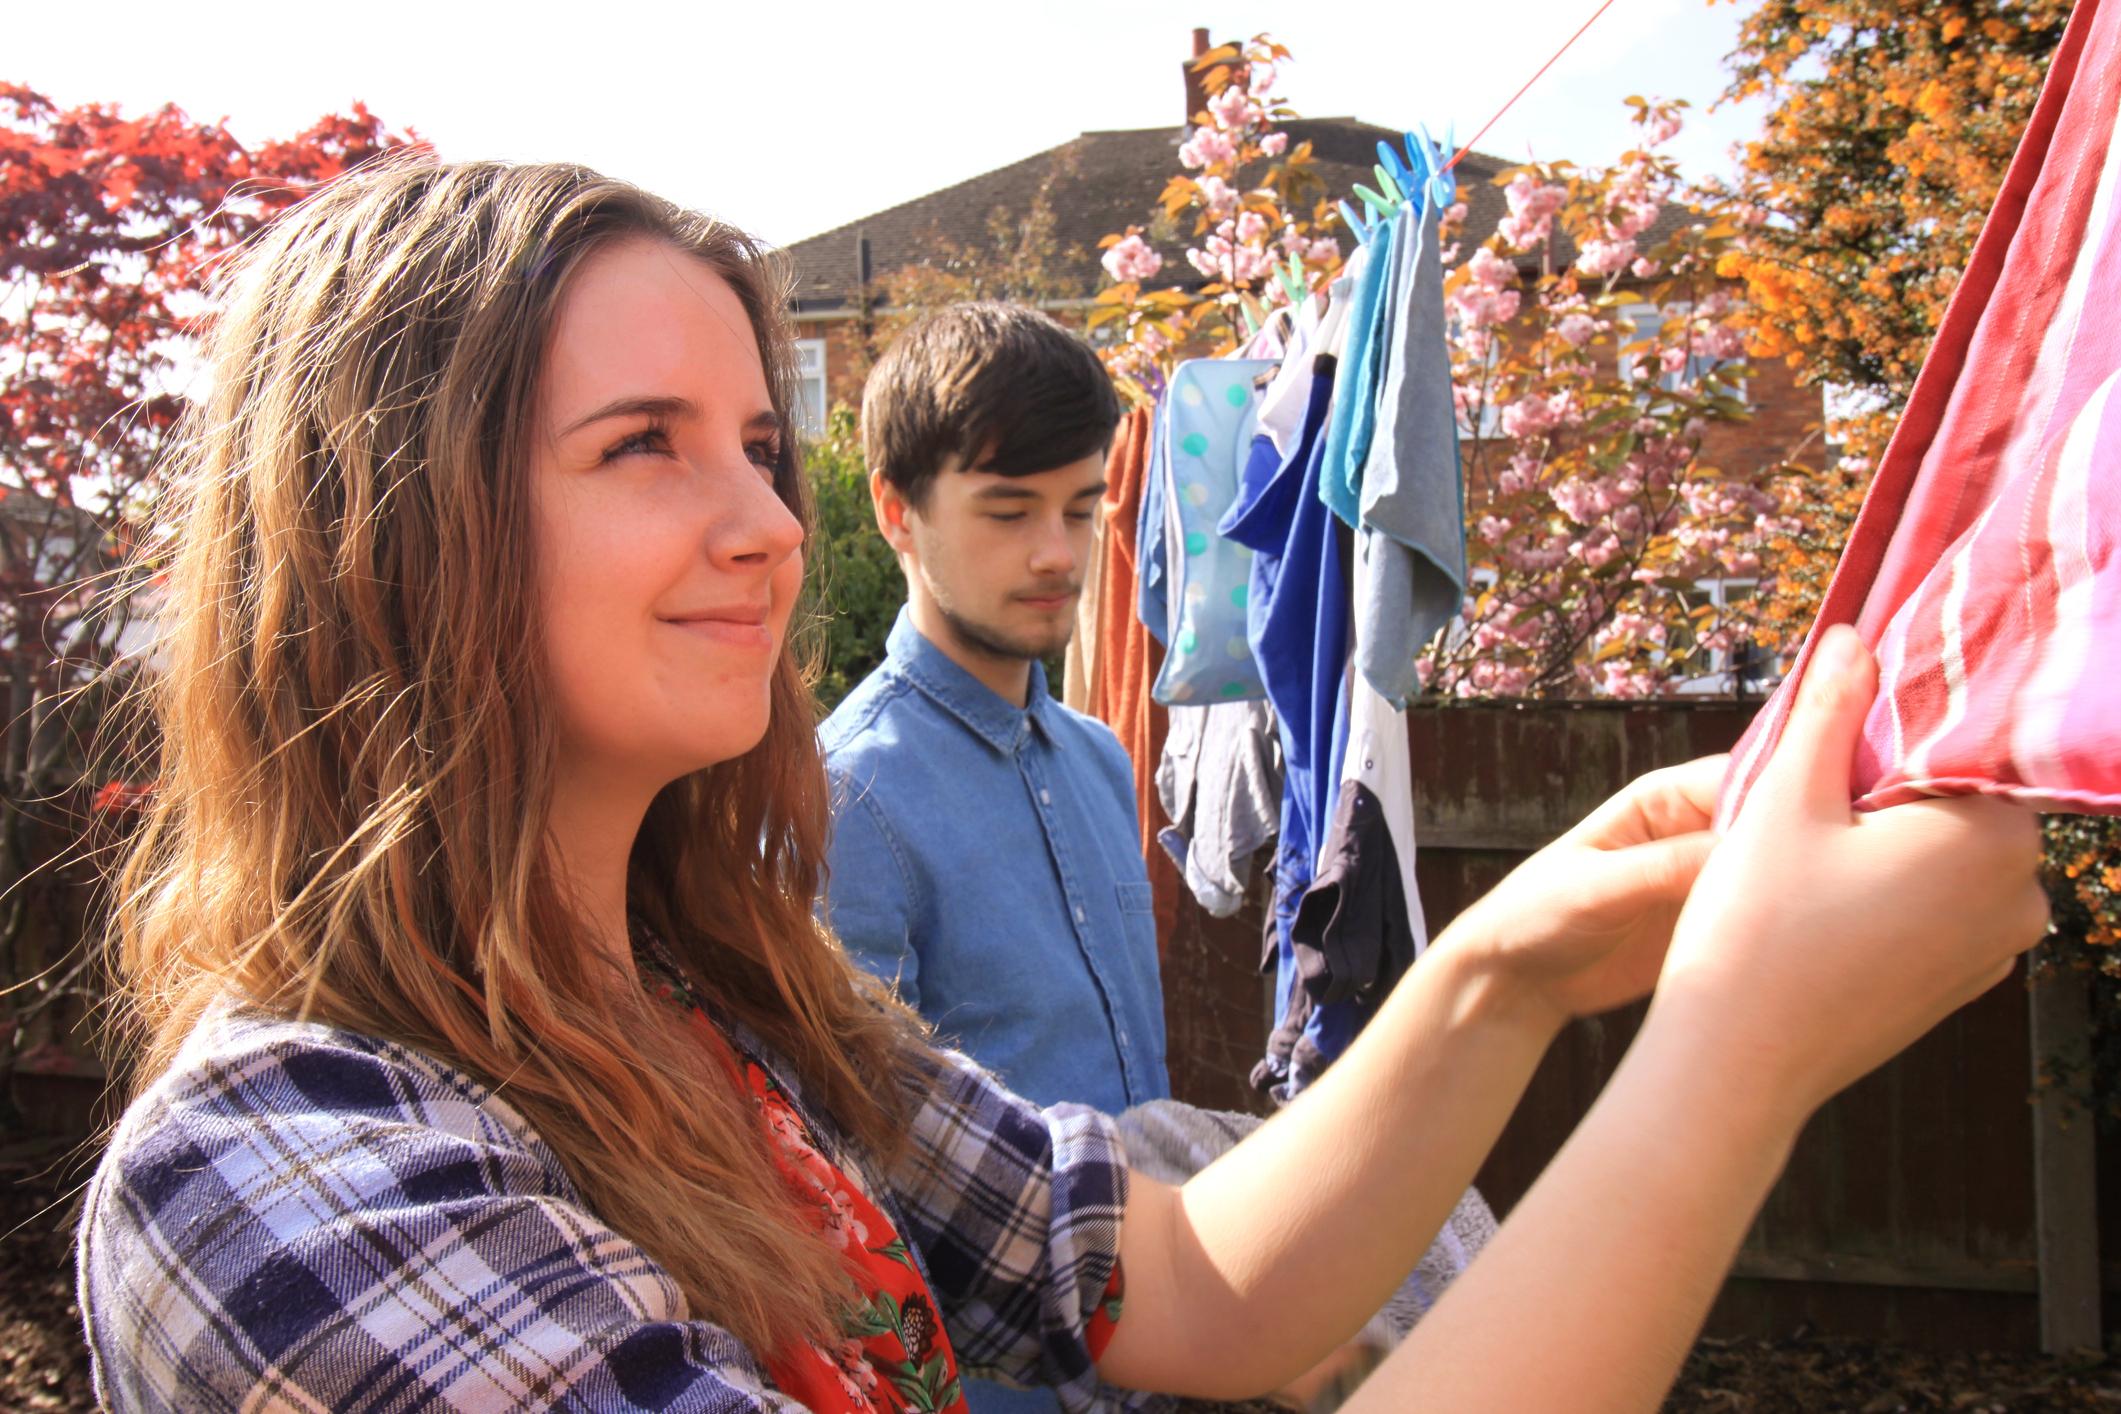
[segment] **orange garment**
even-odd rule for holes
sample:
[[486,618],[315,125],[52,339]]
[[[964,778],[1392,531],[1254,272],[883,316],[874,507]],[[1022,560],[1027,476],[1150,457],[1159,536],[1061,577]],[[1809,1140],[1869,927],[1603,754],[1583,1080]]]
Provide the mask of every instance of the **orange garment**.
[[1152,413],[1138,408],[1122,418],[1106,468],[1107,487],[1101,503],[1103,526],[1100,600],[1095,628],[1098,638],[1088,712],[1111,727],[1132,760],[1142,850],[1155,897],[1155,914],[1160,957],[1167,951],[1176,926],[1180,879],[1169,855],[1158,842],[1160,804],[1154,780],[1168,728],[1167,710],[1151,698],[1151,688],[1162,665],[1164,649],[1137,617],[1138,551],[1135,539],[1148,462]]

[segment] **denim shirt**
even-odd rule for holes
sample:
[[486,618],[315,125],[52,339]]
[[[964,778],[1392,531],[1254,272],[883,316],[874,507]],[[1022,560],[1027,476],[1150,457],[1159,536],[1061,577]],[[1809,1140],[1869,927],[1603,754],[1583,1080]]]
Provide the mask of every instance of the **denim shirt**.
[[1076,1102],[1109,1113],[1168,1095],[1163,1013],[1151,892],[1141,852],[1130,761],[1110,729],[1051,698],[1042,668],[1034,663],[1026,707],[1019,709],[976,680],[921,635],[903,610],[888,640],[887,660],[843,701],[820,728],[833,782],[835,818],[825,913],[855,960],[889,982],[950,1040],[1038,1105]]

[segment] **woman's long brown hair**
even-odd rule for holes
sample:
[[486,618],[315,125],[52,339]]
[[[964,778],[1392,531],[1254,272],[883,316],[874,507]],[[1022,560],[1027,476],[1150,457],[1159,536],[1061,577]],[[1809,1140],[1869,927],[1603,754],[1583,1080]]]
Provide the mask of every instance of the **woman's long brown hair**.
[[[543,681],[527,478],[539,369],[571,274],[594,252],[621,238],[657,238],[714,268],[748,310],[777,412],[790,408],[791,364],[779,267],[739,231],[583,169],[410,160],[341,178],[279,220],[230,275],[210,340],[211,390],[194,412],[178,474],[155,701],[162,741],[159,790],[119,881],[115,942],[143,1077],[157,1075],[217,995],[405,1043],[494,1085],[552,1147],[596,1214],[662,1262],[700,1316],[763,1352],[824,1331],[845,1279],[837,1257],[798,1214],[747,1108],[711,1061],[581,939],[551,871],[544,830],[556,738]],[[823,1108],[861,1142],[888,1149],[920,1038],[907,1014],[879,998],[812,918],[829,818],[812,699],[792,646],[775,668],[770,729],[755,750],[672,784],[652,804],[632,857],[629,900],[725,1009],[783,1052]],[[793,437],[775,472],[780,496],[809,519]]]

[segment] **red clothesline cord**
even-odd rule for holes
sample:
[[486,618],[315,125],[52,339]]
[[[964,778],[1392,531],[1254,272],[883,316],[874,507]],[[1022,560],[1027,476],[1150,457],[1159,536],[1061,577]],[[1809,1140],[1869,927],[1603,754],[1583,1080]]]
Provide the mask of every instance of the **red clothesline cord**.
[[1445,165],[1442,171],[1447,172],[1454,168],[1462,158],[1472,151],[1474,144],[1536,83],[1616,0],[1604,0],[1583,24],[1467,142]]

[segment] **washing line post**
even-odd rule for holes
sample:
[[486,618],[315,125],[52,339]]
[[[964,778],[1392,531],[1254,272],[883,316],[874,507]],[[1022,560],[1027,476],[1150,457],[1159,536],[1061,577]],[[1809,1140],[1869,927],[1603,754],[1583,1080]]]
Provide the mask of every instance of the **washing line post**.
[[[2098,1235],[2094,1119],[2087,1106],[2072,1101],[2066,1085],[2048,1084],[2038,1088],[2033,1107],[2036,1241],[2041,1349],[2050,1354],[2101,1347],[2101,1278]],[[2033,978],[2027,990],[2034,1076],[2055,1061],[2081,1075],[2088,1075],[2090,1028],[2089,987],[2084,975],[2059,966]]]

